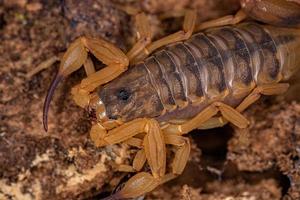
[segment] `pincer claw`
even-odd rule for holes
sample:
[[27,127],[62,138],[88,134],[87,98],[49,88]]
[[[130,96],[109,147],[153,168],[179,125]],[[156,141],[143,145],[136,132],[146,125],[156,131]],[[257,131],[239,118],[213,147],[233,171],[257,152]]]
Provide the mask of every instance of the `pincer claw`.
[[90,132],[90,137],[93,142],[94,142],[95,146],[100,147],[105,146],[110,144],[104,140],[104,138],[107,134],[107,132],[105,128],[101,125],[97,123],[98,124],[93,125]]

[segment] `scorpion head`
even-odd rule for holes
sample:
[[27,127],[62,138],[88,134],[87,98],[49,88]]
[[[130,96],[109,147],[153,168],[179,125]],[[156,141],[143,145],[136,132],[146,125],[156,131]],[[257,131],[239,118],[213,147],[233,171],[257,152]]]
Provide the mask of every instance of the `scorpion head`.
[[150,81],[147,75],[146,69],[144,67],[134,66],[127,71],[119,77],[100,88],[95,93],[91,95],[91,99],[89,104],[88,109],[90,113],[95,113],[98,121],[103,122],[114,120],[117,120],[125,122],[136,118],[147,117],[153,117],[157,116],[161,113],[163,109],[156,90],[154,88],[149,82]]

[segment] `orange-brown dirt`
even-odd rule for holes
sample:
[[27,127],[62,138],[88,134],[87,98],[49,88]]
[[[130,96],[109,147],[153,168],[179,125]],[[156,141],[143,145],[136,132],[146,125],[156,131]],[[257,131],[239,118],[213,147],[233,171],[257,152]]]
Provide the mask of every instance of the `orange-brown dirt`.
[[[149,16],[155,39],[181,28],[182,19],[168,19],[161,21],[159,16],[163,14],[169,15],[185,8],[196,8],[199,15],[199,22],[236,12],[239,7],[238,0],[137,0],[88,0],[84,1],[74,0],[47,1],[43,0],[0,0],[0,199],[97,199],[107,196],[127,173],[117,172],[117,164],[129,163],[135,150],[130,149],[125,145],[116,145],[104,148],[95,148],[91,142],[88,135],[91,124],[85,111],[75,105],[70,96],[70,89],[86,75],[81,69],[66,79],[58,88],[50,108],[49,119],[49,132],[45,133],[42,127],[42,106],[47,89],[58,67],[58,63],[30,77],[27,74],[46,59],[55,56],[59,56],[75,38],[81,35],[101,36],[126,51],[134,44],[134,19],[119,8],[127,5],[133,10],[142,10]],[[244,113],[252,121],[248,134],[238,134],[229,126],[217,129],[202,131],[193,131],[189,136],[192,142],[192,150],[189,163],[181,176],[146,195],[145,199],[185,199],[216,200],[235,199],[241,200],[266,199],[300,199],[300,118],[299,87],[294,86],[285,96],[263,98]],[[98,62],[98,68],[103,66]]]

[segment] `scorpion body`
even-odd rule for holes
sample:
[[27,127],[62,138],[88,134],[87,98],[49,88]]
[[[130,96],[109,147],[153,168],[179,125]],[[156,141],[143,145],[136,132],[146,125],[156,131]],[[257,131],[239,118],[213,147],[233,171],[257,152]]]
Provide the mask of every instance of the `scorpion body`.
[[[140,172],[130,178],[123,188],[111,197],[113,199],[137,197],[151,191],[158,186],[182,173],[188,160],[191,147],[188,139],[184,135],[197,128],[204,129],[222,126],[229,122],[239,128],[246,128],[250,123],[241,113],[263,95],[274,95],[281,94],[287,90],[288,86],[286,82],[300,67],[300,9],[299,0],[241,0],[241,10],[235,15],[226,16],[203,23],[196,27],[196,11],[187,11],[185,16],[182,30],[151,43],[150,25],[143,13],[136,15],[136,22],[138,41],[126,55],[119,49],[110,43],[100,38],[80,37],[72,43],[62,58],[58,74],[52,83],[45,100],[43,120],[45,130],[47,130],[47,114],[51,98],[57,85],[62,79],[78,69],[83,65],[88,76],[72,89],[73,98],[77,105],[87,109],[96,120],[91,129],[90,134],[91,139],[97,147],[102,147],[123,142],[139,149],[133,161],[133,166],[119,166],[122,171]],[[171,169],[167,168],[166,144],[177,147],[172,162]],[[92,53],[96,58],[108,66],[96,72],[88,53]],[[151,173],[141,171],[146,162],[150,166]],[[260,22],[247,22],[239,23],[250,17]]]
[[[160,122],[188,119],[193,117],[214,101],[221,101],[235,108],[256,86],[275,83],[286,80],[292,75],[299,65],[298,53],[300,49],[300,34],[299,30],[267,26],[251,23],[238,24],[240,25],[217,28],[201,33],[194,34],[190,39],[167,46],[131,68],[119,77],[103,87],[98,95],[106,106],[106,113],[109,118],[117,118],[121,116],[123,121],[129,121],[136,118],[145,117],[157,118]],[[129,103],[130,99],[120,102],[115,94],[119,91],[138,95]],[[126,109],[125,103],[130,105]]]

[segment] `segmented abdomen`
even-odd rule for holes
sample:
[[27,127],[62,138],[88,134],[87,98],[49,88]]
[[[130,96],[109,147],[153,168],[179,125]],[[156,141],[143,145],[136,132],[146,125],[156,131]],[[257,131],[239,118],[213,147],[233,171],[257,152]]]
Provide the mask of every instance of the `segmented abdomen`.
[[141,64],[146,68],[151,84],[156,88],[163,107],[166,109],[167,113],[158,118],[165,120],[173,118],[179,119],[192,117],[201,111],[208,103],[216,100],[225,102],[231,105],[235,105],[248,95],[255,86],[280,81],[282,77],[281,72],[281,68],[282,64],[277,51],[277,47],[281,41],[277,38],[273,38],[266,29],[259,25],[258,24],[244,24],[234,27],[224,27],[193,35],[189,40],[170,45],[155,53]]

